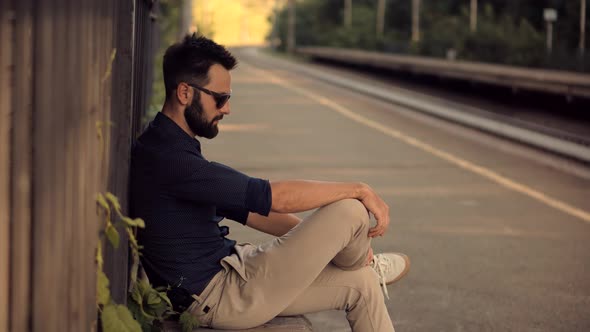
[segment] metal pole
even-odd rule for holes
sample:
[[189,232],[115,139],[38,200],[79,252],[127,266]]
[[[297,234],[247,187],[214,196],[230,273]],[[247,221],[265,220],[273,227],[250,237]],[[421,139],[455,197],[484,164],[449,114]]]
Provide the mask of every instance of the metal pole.
[[352,0],[345,0],[344,17],[344,25],[347,27],[351,27],[352,23]]
[[419,19],[420,19],[419,15],[420,7],[420,0],[412,0],[412,41],[415,42],[419,42],[420,40]]
[[288,0],[288,8],[289,12],[288,19],[287,44],[287,53],[293,53],[295,49],[296,45],[295,29],[296,25],[296,15],[295,0]]
[[581,55],[583,56],[585,52],[585,31],[586,11],[586,0],[581,0],[580,17],[580,33],[579,50]]
[[281,0],[275,0],[273,8],[272,23],[271,37],[270,44],[271,48],[276,49],[277,43],[278,37],[279,39],[278,30],[278,21],[279,1]]
[[471,0],[471,4],[470,19],[470,28],[471,32],[475,32],[477,29],[478,8],[478,4],[477,0]]
[[386,5],[385,0],[378,0],[377,12],[376,29],[376,33],[377,37],[379,37],[383,36],[384,32],[384,28],[385,8]]
[[179,39],[182,39],[190,31],[190,27],[192,22],[192,0],[182,0],[180,18],[180,25],[178,33],[179,33]]
[[551,22],[547,22],[547,52],[550,54],[552,52],[553,36],[553,23]]

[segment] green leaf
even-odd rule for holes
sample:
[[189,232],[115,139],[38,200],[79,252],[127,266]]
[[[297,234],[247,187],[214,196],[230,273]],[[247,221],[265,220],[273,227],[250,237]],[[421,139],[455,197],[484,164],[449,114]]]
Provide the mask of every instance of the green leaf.
[[145,222],[140,218],[132,219],[128,217],[124,216],[123,215],[122,220],[127,226],[134,227],[145,228]]
[[139,248],[138,241],[137,243],[137,238],[136,238],[134,233],[131,229],[127,228],[126,227],[126,231],[128,235],[130,244],[133,248]]
[[105,210],[108,212],[110,212],[110,208],[104,196],[100,193],[98,193],[97,196],[96,200],[98,205],[100,206]]
[[[170,288],[166,286],[158,286],[160,287],[155,287],[154,289],[159,292],[163,292],[164,292],[164,294],[167,294],[165,293],[166,291]],[[161,294],[163,293],[161,293],[159,293]]]
[[98,266],[98,270],[102,270],[104,262],[102,254],[102,247],[100,239],[98,242],[96,256],[96,261]]
[[108,332],[141,332],[142,330],[140,324],[134,320],[129,310],[126,306],[113,304],[111,305],[106,305],[103,309],[101,316],[103,331]]
[[146,308],[143,306],[139,306],[140,310],[142,314],[145,318],[146,319],[152,320],[152,321],[157,318],[153,313],[152,310],[147,310],[150,308]]
[[169,309],[166,303],[161,301],[159,304],[156,304],[151,306],[151,311],[155,314],[153,315],[157,317],[161,320],[164,319],[165,314],[169,311]]
[[141,326],[141,327],[144,332],[153,330],[152,329],[152,328],[154,321],[144,316],[140,307],[134,300],[130,298],[127,305],[135,320],[137,320]]
[[120,240],[120,237],[118,232],[112,224],[108,224],[105,230],[105,233],[108,239],[113,246],[113,247],[118,248]]
[[142,296],[141,292],[139,288],[139,284],[137,282],[133,287],[130,293],[130,296],[133,301],[139,305],[142,303]]
[[[158,293],[161,298],[167,303],[170,309],[171,311],[173,307],[169,298],[168,297],[166,292],[164,291],[159,291]],[[157,287],[156,290],[158,290]]]
[[101,83],[104,83],[111,75],[112,69],[112,65],[114,61],[116,54],[116,48],[114,48],[111,53],[110,60],[107,65],[107,68],[105,72],[101,81]]
[[137,278],[139,267],[139,256],[134,253],[133,252],[132,259],[132,265],[130,271],[130,275],[133,287],[135,287],[136,281],[137,283]]
[[138,289],[139,289],[142,296],[143,298],[148,292],[150,288],[151,290],[151,286],[147,280],[143,279],[139,281],[138,285]]
[[104,305],[108,304],[110,300],[109,281],[109,280],[105,273],[101,270],[99,270],[97,276],[97,301],[99,305]]
[[158,304],[162,302],[162,300],[159,296],[159,295],[156,291],[152,289],[153,291],[149,292],[147,296],[147,304],[150,305]]
[[145,221],[143,219],[139,218],[135,218],[134,221],[136,223],[137,227],[141,228],[145,228]]
[[182,332],[192,332],[194,329],[199,327],[199,322],[197,318],[186,311],[180,315],[179,321],[182,327]]
[[120,213],[121,209],[121,206],[117,197],[113,194],[109,192],[108,191],[105,195],[106,199],[110,202],[118,213]]

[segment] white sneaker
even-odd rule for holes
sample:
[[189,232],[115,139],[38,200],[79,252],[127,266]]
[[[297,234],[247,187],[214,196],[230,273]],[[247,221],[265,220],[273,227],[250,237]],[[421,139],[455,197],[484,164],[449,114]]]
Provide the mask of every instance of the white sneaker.
[[371,267],[375,270],[379,277],[379,280],[386,298],[389,299],[388,292],[386,286],[399,280],[408,273],[410,266],[410,261],[407,255],[399,253],[382,253],[380,254],[376,254],[370,264]]

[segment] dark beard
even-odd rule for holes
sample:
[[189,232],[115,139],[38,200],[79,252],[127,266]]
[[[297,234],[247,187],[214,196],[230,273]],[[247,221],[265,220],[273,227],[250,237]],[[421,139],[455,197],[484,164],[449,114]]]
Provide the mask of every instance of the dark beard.
[[203,115],[203,109],[201,104],[199,98],[194,98],[192,103],[188,105],[184,113],[185,118],[187,123],[189,127],[197,136],[202,137],[209,139],[216,137],[219,131],[218,126],[213,123],[217,120],[220,120],[223,116],[215,117],[209,124]]

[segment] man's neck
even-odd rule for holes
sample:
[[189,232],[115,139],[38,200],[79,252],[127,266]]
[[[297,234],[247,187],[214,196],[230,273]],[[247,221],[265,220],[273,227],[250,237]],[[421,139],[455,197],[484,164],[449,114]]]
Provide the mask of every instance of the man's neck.
[[192,138],[195,138],[196,134],[192,132],[186,121],[186,120],[181,111],[175,109],[166,103],[165,103],[161,111],[161,113],[168,117],[169,118],[173,121],[184,131]]

